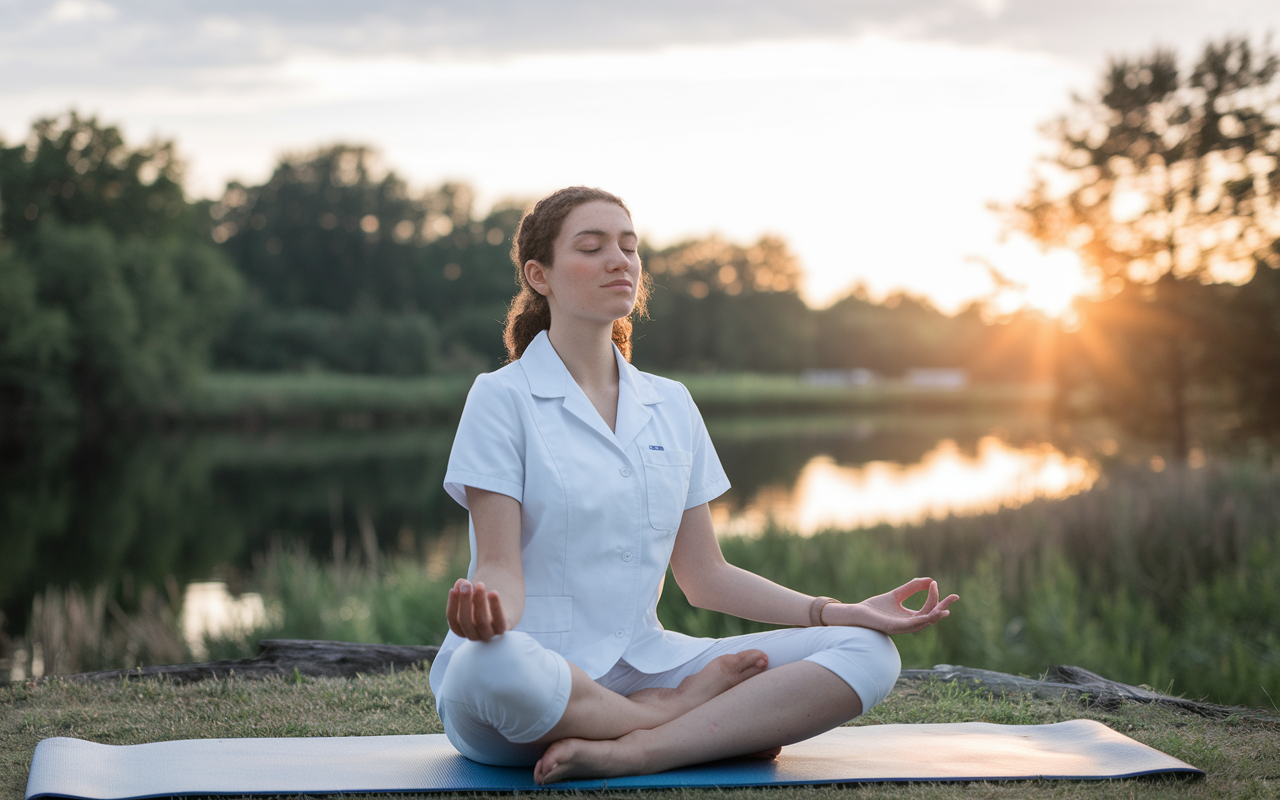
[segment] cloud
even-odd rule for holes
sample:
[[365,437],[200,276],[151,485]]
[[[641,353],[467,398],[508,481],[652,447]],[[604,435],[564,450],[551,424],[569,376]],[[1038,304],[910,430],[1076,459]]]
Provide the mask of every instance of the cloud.
[[77,23],[98,20],[108,20],[116,16],[117,12],[115,8],[108,4],[99,0],[59,0],[49,12],[48,19],[55,23]]
[[59,0],[51,8],[24,0],[0,0],[0,65],[10,77],[0,94],[72,87],[184,86],[210,79],[210,70],[260,68],[310,54],[343,57],[395,56],[423,60],[490,59],[551,52],[605,52],[674,46],[874,35],[978,45],[1000,45],[1094,62],[1107,53],[1145,49],[1157,43],[1197,49],[1205,36],[1280,27],[1280,5],[1270,0],[1079,0],[1070,4],[1027,0],[793,0],[658,0],[627,4],[602,4],[594,0],[426,0],[368,0],[359,4],[329,0],[225,0],[216,6],[136,0]]

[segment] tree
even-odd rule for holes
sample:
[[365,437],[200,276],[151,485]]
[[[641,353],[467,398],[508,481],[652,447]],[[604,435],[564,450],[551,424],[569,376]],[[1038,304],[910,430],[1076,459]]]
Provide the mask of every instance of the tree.
[[767,235],[746,246],[730,243],[716,235],[700,239],[684,241],[660,250],[645,249],[641,259],[653,278],[654,290],[649,303],[650,319],[637,325],[636,364],[648,369],[719,369],[769,371],[797,371],[808,364],[812,342],[813,315],[797,294],[800,272],[798,261],[781,238]]
[[40,305],[58,311],[66,323],[65,355],[57,362],[65,368],[42,373],[42,378],[61,381],[75,399],[79,412],[92,429],[108,417],[153,413],[176,403],[207,362],[209,348],[239,298],[239,280],[224,259],[207,244],[173,239],[153,240],[135,236],[121,241],[99,226],[67,226],[49,222],[41,225],[32,244],[32,260]]
[[118,237],[140,236],[193,238],[207,235],[192,205],[185,200],[181,186],[182,166],[171,142],[156,142],[130,149],[118,128],[70,112],[59,117],[42,119],[34,124],[28,142],[10,147],[0,143],[0,235],[24,249],[34,239],[41,224],[50,219],[73,225],[98,225]]
[[93,431],[108,418],[153,413],[177,399],[207,362],[209,348],[237,301],[240,285],[232,266],[213,248],[193,206],[184,199],[179,181],[181,167],[170,143],[128,148],[118,130],[72,114],[37,122],[27,143],[9,148],[0,143],[0,220],[5,225],[0,255],[0,416],[10,418],[79,416]]
[[1099,278],[1106,296],[1090,305],[1072,349],[1083,361],[1064,371],[1090,383],[1100,409],[1141,434],[1165,438],[1178,458],[1189,453],[1191,396],[1195,384],[1210,382],[1220,373],[1208,345],[1222,292],[1202,291],[1202,284],[1246,281],[1255,268],[1280,268],[1280,259],[1270,245],[1280,234],[1280,107],[1276,101],[1278,57],[1240,37],[1209,44],[1190,73],[1181,73],[1173,52],[1160,49],[1140,58],[1112,60],[1095,99],[1076,98],[1073,111],[1048,128],[1060,147],[1048,177],[1043,175],[1013,213],[1013,225],[1049,247],[1073,248]]
[[[1280,269],[1268,268],[1264,262],[1258,264],[1251,280],[1230,293],[1226,303],[1224,319],[1231,323],[1217,326],[1218,337],[1211,343],[1217,353],[1231,353],[1231,358],[1221,360],[1221,365],[1236,393],[1239,421],[1238,429],[1241,433],[1268,439],[1274,445],[1280,444]],[[1272,255],[1280,255],[1280,240],[1272,245]]]
[[13,423],[18,418],[30,417],[42,411],[50,417],[67,417],[74,413],[75,406],[73,394],[64,379],[72,359],[71,326],[65,310],[42,305],[37,296],[37,278],[29,263],[14,252],[12,247],[0,242],[0,422]]
[[473,192],[463,184],[447,184],[414,196],[395,173],[381,166],[375,152],[366,147],[341,144],[283,158],[267,182],[254,187],[232,182],[219,202],[210,207],[213,237],[235,261],[253,294],[228,338],[218,345],[218,364],[235,369],[295,369],[308,366],[343,371],[417,374],[445,366],[476,368],[496,366],[503,353],[500,322],[515,288],[508,252],[523,207],[500,203],[483,220],[473,217]]

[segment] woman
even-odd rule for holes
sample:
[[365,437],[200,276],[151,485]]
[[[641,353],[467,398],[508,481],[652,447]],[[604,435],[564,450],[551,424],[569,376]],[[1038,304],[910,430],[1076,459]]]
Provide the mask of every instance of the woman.
[[[471,564],[448,596],[449,633],[431,669],[431,684],[446,733],[461,753],[481,763],[534,766],[537,782],[646,773],[737,755],[776,756],[779,748],[847,722],[885,698],[896,680],[901,662],[888,634],[919,630],[947,616],[955,595],[939,601],[937,584],[926,577],[855,605],[800,594],[724,562],[707,505],[729,486],[699,414],[683,385],[638,371],[630,365],[630,314],[643,310],[647,292],[629,211],[619,199],[601,190],[573,186],[540,200],[521,222],[513,252],[521,287],[508,314],[505,338],[512,364],[477,379],[467,399],[445,478],[445,489],[470,511]],[[719,640],[695,638],[662,630],[655,613],[667,564],[691,604],[754,620],[798,627]],[[919,612],[903,608],[902,600],[927,589],[927,600]]]

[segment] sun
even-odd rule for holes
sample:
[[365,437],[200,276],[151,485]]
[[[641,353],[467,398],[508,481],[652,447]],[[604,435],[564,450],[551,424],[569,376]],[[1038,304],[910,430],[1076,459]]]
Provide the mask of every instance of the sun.
[[1072,316],[1074,300],[1093,293],[1094,282],[1076,252],[1062,248],[1045,251],[1030,242],[1007,242],[996,257],[987,262],[993,274],[992,306],[1001,313],[1010,313],[1024,309],[1033,309],[1055,319],[1068,319]]

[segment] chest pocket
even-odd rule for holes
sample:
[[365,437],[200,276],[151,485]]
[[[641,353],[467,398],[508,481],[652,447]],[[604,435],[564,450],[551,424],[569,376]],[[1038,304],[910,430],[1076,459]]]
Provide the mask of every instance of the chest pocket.
[[657,451],[648,449],[642,445],[641,454],[646,479],[648,516],[651,527],[660,531],[676,531],[679,526],[688,492],[692,466],[692,453],[669,449]]

